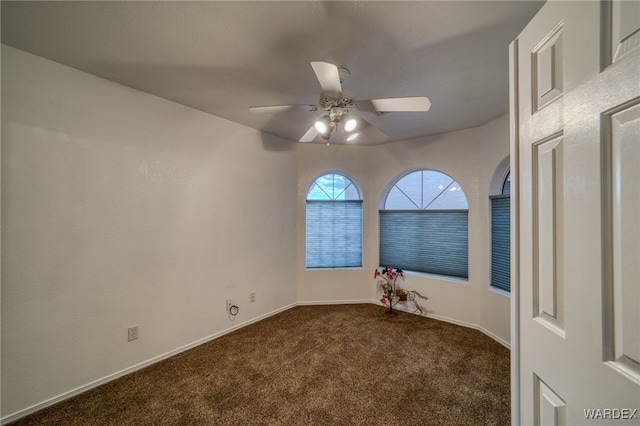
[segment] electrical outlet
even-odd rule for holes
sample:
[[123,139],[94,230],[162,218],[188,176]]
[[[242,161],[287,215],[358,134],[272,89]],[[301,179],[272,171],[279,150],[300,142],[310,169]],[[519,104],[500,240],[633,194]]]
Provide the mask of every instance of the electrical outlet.
[[138,334],[138,327],[137,325],[128,328],[128,341],[130,341],[137,340],[139,335]]
[[250,301],[251,303],[255,302],[256,298],[256,294],[255,292],[251,292],[250,295]]
[[229,311],[233,305],[233,303],[232,299],[227,299],[226,302],[226,310]]

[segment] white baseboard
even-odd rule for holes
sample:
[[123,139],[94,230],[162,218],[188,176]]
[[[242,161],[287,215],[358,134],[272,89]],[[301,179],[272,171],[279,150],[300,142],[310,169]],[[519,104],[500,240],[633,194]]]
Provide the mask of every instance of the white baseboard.
[[429,314],[428,317],[442,321],[474,329],[478,330],[510,350],[510,343],[480,326],[474,324],[461,321],[433,314]]
[[[35,412],[116,379],[168,358],[195,347],[208,342],[239,329],[267,318],[297,306],[326,305],[365,304],[373,304],[381,306],[380,301],[369,299],[352,300],[316,301],[304,301],[290,304],[283,307],[238,324],[216,333],[142,362],[79,387],[24,409],[0,419],[0,425],[12,422]],[[423,314],[423,316],[442,321],[478,330],[490,337],[510,350],[510,344],[487,330],[477,325],[433,314]],[[398,305],[395,309],[414,314],[421,315]]]
[[[399,304],[393,308],[408,313],[419,315],[465,327],[478,330],[510,350],[510,343],[480,326],[475,324],[462,321],[434,314],[422,314],[406,308]],[[299,302],[295,305],[301,306],[306,305],[319,305],[342,304],[360,304],[364,303],[382,306],[380,301],[371,299],[360,299],[358,300],[345,300],[323,301],[307,301]]]
[[[408,313],[419,315],[465,327],[478,330],[510,350],[510,343],[480,326],[475,324],[462,321],[450,318],[444,316],[426,313],[427,314],[421,314],[405,307],[399,304],[393,308]],[[295,305],[303,306],[301,305],[318,305],[341,304],[360,304],[364,303],[382,306],[380,301],[371,299],[360,299],[358,300],[346,300],[324,301],[307,301],[299,302]]]
[[37,404],[36,404],[0,419],[0,426],[12,422],[35,412],[82,393],[106,383],[166,359],[185,351],[208,342],[251,324],[262,320],[287,310],[296,306],[297,304],[293,303],[241,323],[235,325],[226,329],[190,343],[132,366],[66,392]]
[[352,304],[368,304],[372,301],[368,299],[360,299],[358,300],[347,300],[313,301],[307,301],[297,302],[296,305],[301,306],[324,305]]
[[[478,330],[510,350],[510,343],[480,326],[475,324],[462,321],[450,318],[443,316],[430,313],[421,314],[417,312],[407,309],[400,305],[393,308],[405,312],[423,316],[438,320],[473,329]],[[380,305],[380,301],[370,301],[375,304]]]

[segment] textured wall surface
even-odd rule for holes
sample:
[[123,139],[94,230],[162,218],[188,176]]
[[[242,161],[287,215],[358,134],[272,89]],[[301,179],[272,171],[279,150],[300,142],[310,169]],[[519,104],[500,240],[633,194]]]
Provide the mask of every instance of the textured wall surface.
[[[493,174],[500,164],[509,154],[509,125],[507,115],[479,127],[426,138],[377,147],[371,168],[384,171],[372,176],[372,189],[378,202],[387,184],[397,175],[408,168],[423,167],[439,170],[448,174],[460,184],[466,195],[469,206],[469,278],[467,282],[445,279],[424,275],[412,275],[407,277],[406,285],[419,291],[430,298],[426,305],[431,315],[478,327],[503,343],[508,343],[510,339],[510,297],[490,289],[490,231],[489,198]],[[373,240],[378,241],[378,226],[372,226]],[[373,255],[377,260],[377,247]]]
[[[490,289],[490,257],[489,198],[494,172],[509,154],[508,116],[503,116],[480,127],[423,138],[371,147],[300,145],[298,152],[298,244],[297,248],[298,302],[379,300],[373,277],[374,268],[378,267],[378,212],[385,188],[398,175],[412,168],[430,168],[447,173],[461,184],[469,202],[469,278],[467,282],[422,274],[408,274],[404,284],[406,288],[418,290],[430,298],[425,305],[432,316],[479,328],[506,345],[510,339],[510,297]],[[310,183],[318,176],[329,170],[343,171],[355,178],[363,189],[364,236],[362,269],[343,269],[305,270],[304,217],[305,210],[304,197]]]
[[[296,178],[294,144],[264,135],[256,131],[7,47],[2,45],[2,407],[3,417],[159,356],[295,302],[295,216]],[[231,321],[224,307],[228,297],[241,307],[239,315]],[[138,324],[140,339],[127,343],[127,327]],[[249,292],[256,292],[256,303],[249,303]]]
[[[2,45],[2,418],[24,413],[169,354],[298,303],[330,303],[378,300],[372,273],[378,262],[378,203],[388,182],[408,168],[427,167],[447,172],[461,184],[469,200],[469,281],[463,282],[421,275],[409,275],[405,284],[427,295],[430,315],[477,327],[506,344],[509,340],[509,297],[489,289],[489,190],[495,169],[508,154],[508,122],[505,116],[480,127],[432,137],[373,147],[299,145],[90,75]],[[316,270],[305,269],[305,194],[312,180],[330,170],[346,171],[363,189],[364,238],[363,268]],[[230,297],[241,308],[238,316],[231,320],[223,307]],[[127,343],[127,327],[138,324],[140,339]],[[249,304],[249,292],[256,292],[256,302]]]

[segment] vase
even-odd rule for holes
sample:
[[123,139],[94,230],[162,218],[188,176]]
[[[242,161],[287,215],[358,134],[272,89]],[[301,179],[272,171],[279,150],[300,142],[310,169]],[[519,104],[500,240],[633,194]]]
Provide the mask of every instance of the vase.
[[388,314],[394,314],[393,309],[395,298],[396,297],[389,297],[388,300],[387,305],[388,303],[388,308],[385,313]]

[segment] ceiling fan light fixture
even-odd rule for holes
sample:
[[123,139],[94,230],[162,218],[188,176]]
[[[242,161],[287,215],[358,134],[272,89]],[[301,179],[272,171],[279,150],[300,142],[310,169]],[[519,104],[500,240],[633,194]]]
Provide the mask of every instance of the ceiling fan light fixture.
[[330,128],[330,129],[326,134],[322,133],[320,135],[324,140],[328,141],[330,138],[333,132],[333,128]]
[[357,127],[358,122],[356,118],[354,117],[349,117],[344,123],[343,127],[345,132],[349,133],[354,131]]
[[[301,111],[311,112],[322,111],[324,115],[316,120],[313,124],[299,140],[299,142],[313,142],[319,136],[328,142],[334,133],[338,133],[337,138],[348,142],[356,140],[359,136],[359,130],[367,131],[364,137],[370,144],[381,143],[389,138],[355,111],[369,112],[378,115],[390,112],[422,112],[429,111],[431,103],[427,97],[421,96],[357,100],[349,94],[342,91],[342,84],[349,76],[349,70],[345,68],[340,68],[333,64],[321,61],[312,61],[311,66],[322,89],[318,105],[278,105],[250,107],[250,112],[279,113]],[[352,110],[357,115],[350,115]]]
[[319,119],[314,123],[314,127],[317,132],[324,137],[324,136],[328,136],[330,133],[331,126],[330,125],[330,120],[329,116],[325,115]]

